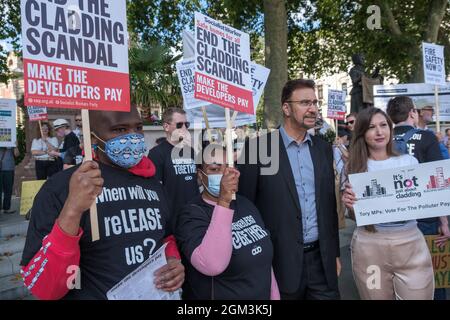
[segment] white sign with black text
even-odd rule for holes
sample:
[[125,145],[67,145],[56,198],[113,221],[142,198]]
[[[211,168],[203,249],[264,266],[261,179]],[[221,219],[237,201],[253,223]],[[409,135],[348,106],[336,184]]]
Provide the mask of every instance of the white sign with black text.
[[423,61],[424,75],[425,83],[435,85],[445,85],[446,80],[445,69],[444,46],[437,45],[423,42],[422,44],[423,56]]
[[354,208],[356,220],[358,226],[426,218],[450,215],[450,160],[443,160],[411,166],[373,172],[354,174],[349,175],[349,179],[357,198]]

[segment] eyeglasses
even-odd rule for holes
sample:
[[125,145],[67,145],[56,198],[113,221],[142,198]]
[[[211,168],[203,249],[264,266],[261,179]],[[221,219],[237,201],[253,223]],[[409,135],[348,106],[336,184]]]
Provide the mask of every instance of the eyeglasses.
[[285,101],[288,103],[297,103],[302,107],[312,107],[310,106],[318,107],[318,100],[301,100],[299,101]]
[[187,130],[190,126],[190,122],[178,122],[177,124],[176,122],[176,127],[177,129],[181,129],[183,126],[183,124],[186,128]]
[[355,122],[355,120],[351,120],[351,121],[346,122],[346,125],[350,125],[349,124],[353,125]]

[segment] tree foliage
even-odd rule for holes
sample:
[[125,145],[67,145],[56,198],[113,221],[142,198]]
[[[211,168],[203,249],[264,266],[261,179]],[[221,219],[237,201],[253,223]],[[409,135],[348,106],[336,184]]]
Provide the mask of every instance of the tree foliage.
[[[449,34],[450,30],[450,9],[448,5],[448,0],[368,0],[358,1],[338,0],[292,1],[290,7],[291,14],[289,24],[289,68],[291,76],[300,71],[316,75],[341,71],[347,71],[350,61],[351,55],[359,52],[364,53],[368,66],[379,65],[384,75],[395,76],[402,82],[416,82],[422,80],[421,69],[421,41],[434,42],[446,46],[446,60],[447,72],[450,68]],[[381,13],[381,29],[369,29],[368,22],[373,12],[368,10],[368,6],[377,5]]]
[[17,52],[20,47],[19,41],[20,33],[20,0],[0,0],[0,17],[1,15],[0,24],[0,82],[4,82],[6,83],[9,78],[13,76],[9,71],[7,65],[7,56],[8,52],[7,48],[3,43],[9,43]]
[[176,106],[180,107],[182,104],[180,88],[174,67],[175,63],[180,57],[180,55],[173,55],[167,47],[156,45],[150,45],[146,44],[142,45],[136,44],[129,49],[129,65],[131,89],[131,101],[145,108],[155,105],[159,105],[163,108]]

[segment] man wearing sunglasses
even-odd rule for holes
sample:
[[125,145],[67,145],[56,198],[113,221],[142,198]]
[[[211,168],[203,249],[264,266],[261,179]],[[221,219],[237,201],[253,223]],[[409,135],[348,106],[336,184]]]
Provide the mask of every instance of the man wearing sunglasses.
[[357,114],[355,113],[351,113],[346,116],[346,124],[349,131],[353,132],[354,130],[356,119]]
[[73,131],[80,141],[81,141],[80,136],[81,138],[82,132],[82,118],[80,114],[77,114],[75,117],[75,127]]
[[163,185],[165,189],[174,214],[178,212],[183,205],[199,194],[199,190],[196,175],[196,167],[194,159],[194,151],[190,145],[191,139],[188,129],[190,124],[187,120],[185,110],[178,108],[169,108],[162,114],[163,127],[166,134],[166,140],[161,143],[150,150],[148,156],[156,166],[156,176]]

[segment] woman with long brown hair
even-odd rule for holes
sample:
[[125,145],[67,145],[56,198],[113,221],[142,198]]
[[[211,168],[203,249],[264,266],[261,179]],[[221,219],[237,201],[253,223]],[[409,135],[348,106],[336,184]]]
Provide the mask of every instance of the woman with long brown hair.
[[[431,258],[424,238],[418,228],[415,220],[386,223],[356,228],[354,232],[351,245],[352,267],[354,277],[361,298],[390,300],[397,299],[433,299],[434,277]],[[393,123],[382,109],[370,108],[362,111],[358,114],[347,167],[347,174],[377,171],[417,164],[417,160],[411,155],[397,155],[393,146]],[[344,203],[352,212],[356,197],[348,182],[343,197]]]

